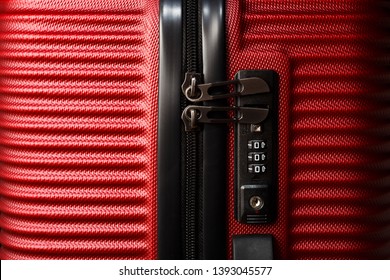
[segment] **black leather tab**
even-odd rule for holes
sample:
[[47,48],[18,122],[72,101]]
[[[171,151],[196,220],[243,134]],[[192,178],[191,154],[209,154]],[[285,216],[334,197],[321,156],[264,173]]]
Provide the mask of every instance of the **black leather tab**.
[[273,260],[273,239],[272,235],[237,235],[233,237],[233,259],[238,260]]

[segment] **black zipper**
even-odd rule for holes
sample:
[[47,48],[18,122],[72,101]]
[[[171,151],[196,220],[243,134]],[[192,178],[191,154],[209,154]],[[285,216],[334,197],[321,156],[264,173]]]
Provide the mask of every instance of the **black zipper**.
[[[160,53],[159,78],[158,157],[158,258],[163,259],[224,259],[226,255],[226,244],[223,238],[226,234],[225,217],[226,168],[223,163],[226,162],[226,129],[221,126],[214,126],[206,123],[221,123],[222,119],[214,120],[220,113],[201,118],[198,113],[212,108],[197,108],[201,106],[223,106],[225,102],[210,100],[215,98],[203,100],[207,93],[199,86],[206,82],[225,81],[224,22],[224,0],[219,0],[160,0]],[[182,86],[183,93],[178,94],[178,88],[183,82],[183,77],[186,82]],[[182,122],[177,118],[181,114]]]
[[[268,112],[266,108],[257,108],[245,106],[228,105],[227,99],[237,100],[236,97],[261,93],[263,86],[259,78],[226,81],[225,72],[225,55],[224,0],[160,0],[160,57],[159,80],[158,167],[158,256],[162,259],[226,259],[226,253],[226,170],[226,140],[228,123],[257,124],[263,121]],[[178,94],[178,87],[182,84],[182,93]],[[183,122],[178,122],[179,113]]]
[[[185,131],[183,125],[182,132],[183,145],[182,143],[183,164],[182,179],[183,193],[182,197],[183,217],[183,237],[184,259],[196,259],[200,257],[199,244],[201,237],[200,227],[202,213],[200,213],[199,201],[201,200],[202,192],[201,177],[202,179],[201,156],[202,144],[201,140],[202,136],[200,131]],[[201,35],[199,7],[199,0],[187,0],[183,2],[185,16],[184,20],[183,37],[184,47],[183,68],[187,73],[192,72],[201,72],[201,64],[202,58],[201,49]],[[192,103],[181,94],[181,100],[182,110]]]

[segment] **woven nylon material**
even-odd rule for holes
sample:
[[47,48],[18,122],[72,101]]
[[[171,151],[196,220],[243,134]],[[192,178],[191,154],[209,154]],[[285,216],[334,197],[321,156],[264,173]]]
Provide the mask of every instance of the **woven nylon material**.
[[1,106],[1,163],[0,172],[1,212],[0,259],[156,259],[156,149],[158,73],[158,1],[113,1],[109,0],[75,1],[53,0],[31,1],[7,1],[5,13],[1,17]]
[[[366,147],[376,143],[373,138],[361,132],[373,128],[374,122],[365,116],[374,106],[361,97],[376,93],[375,89],[365,77],[373,70],[368,61],[374,55],[369,43],[374,37],[370,1],[361,0],[335,1],[316,0],[306,1],[246,0],[238,1],[228,0],[227,4],[228,72],[231,78],[239,69],[282,69],[285,62],[289,74],[280,73],[281,93],[279,116],[279,173],[279,192],[278,221],[273,225],[245,225],[237,223],[234,218],[233,179],[233,156],[230,157],[229,196],[229,245],[233,234],[272,233],[276,240],[276,254],[278,258],[309,259],[328,259],[367,258],[369,252],[379,251],[384,242],[373,237],[384,225],[378,207],[364,203],[377,197],[379,192],[368,183],[377,179],[380,174],[369,167],[378,160],[378,155],[368,154]],[[274,61],[263,60],[262,56],[274,52]],[[285,61],[280,60],[278,54],[287,56]],[[231,135],[229,148],[233,149],[233,139]],[[291,102],[287,103],[285,98],[289,93]],[[283,89],[288,84],[287,94]],[[292,124],[286,126],[290,119]],[[256,56],[261,58],[253,60]]]

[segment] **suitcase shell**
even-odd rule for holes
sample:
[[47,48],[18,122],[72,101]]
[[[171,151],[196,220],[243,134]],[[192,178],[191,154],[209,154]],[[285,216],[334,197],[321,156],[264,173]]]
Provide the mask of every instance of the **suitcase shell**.
[[[2,12],[0,26],[1,37],[0,92],[1,96],[0,135],[0,228],[0,259],[157,259],[157,235],[157,155],[159,55],[159,0],[82,0],[78,1],[52,0],[31,1],[10,0],[0,2]],[[275,223],[267,225],[244,225],[234,219],[234,142],[232,128],[228,137],[227,210],[226,243],[228,258],[232,258],[232,239],[234,235],[253,234],[270,234],[274,235],[275,257],[285,259],[350,259],[389,258],[388,235],[389,138],[388,119],[389,95],[379,83],[373,76],[383,76],[383,69],[372,62],[384,51],[377,43],[381,36],[378,20],[387,15],[368,0],[312,0],[306,1],[284,0],[226,0],[226,27],[227,75],[230,80],[241,69],[274,69],[280,76],[279,123],[279,153],[278,216]],[[388,62],[388,49],[382,60]]]
[[[325,0],[295,1],[252,0],[238,1],[226,1],[228,74],[231,79],[239,69],[276,69],[280,76],[279,121],[279,193],[278,220],[274,225],[258,226],[239,224],[234,218],[233,167],[234,159],[230,151],[229,201],[229,245],[235,234],[273,234],[276,240],[276,254],[278,258],[298,259],[381,258],[388,255],[384,230],[388,224],[387,206],[378,204],[377,200],[384,199],[384,182],[378,184],[389,172],[382,164],[388,157],[388,150],[379,147],[386,128],[380,128],[379,121],[369,117],[370,113],[380,108],[373,100],[381,89],[372,77],[380,70],[373,60],[382,53],[377,44],[380,37],[379,27],[382,23],[378,7],[370,1],[329,1]],[[233,148],[233,137],[231,133],[230,142],[231,152]]]
[[159,1],[118,1],[104,0],[82,1],[29,1],[15,0],[2,2],[4,12],[1,17],[1,163],[0,172],[1,209],[0,259],[156,259],[156,149],[158,73],[158,37]]

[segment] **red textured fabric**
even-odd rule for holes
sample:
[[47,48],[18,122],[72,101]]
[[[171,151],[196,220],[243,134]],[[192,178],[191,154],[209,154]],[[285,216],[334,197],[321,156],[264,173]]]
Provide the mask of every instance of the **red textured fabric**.
[[0,73],[1,111],[0,128],[1,158],[0,175],[1,210],[0,259],[156,259],[156,169],[158,66],[158,1],[142,0],[97,0],[87,1],[44,0],[36,1],[14,0],[4,2],[4,12],[1,16],[1,60]]
[[271,225],[245,225],[237,223],[234,218],[233,136],[230,137],[229,218],[228,245],[235,234],[272,234],[276,239],[276,258],[305,259],[344,259],[389,257],[388,253],[383,255],[386,241],[383,237],[388,221],[386,217],[386,202],[374,203],[386,191],[377,189],[378,183],[389,174],[374,168],[383,157],[367,149],[378,144],[374,135],[367,133],[375,127],[375,122],[367,116],[376,106],[365,97],[374,96],[377,90],[369,76],[376,72],[370,62],[376,55],[374,46],[375,32],[374,20],[376,16],[372,1],[360,0],[312,0],[308,1],[280,0],[227,0],[228,74],[230,78],[240,69],[275,69],[280,74],[279,130],[279,201],[277,222]]

